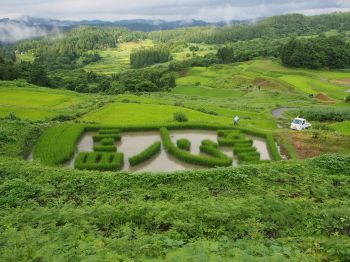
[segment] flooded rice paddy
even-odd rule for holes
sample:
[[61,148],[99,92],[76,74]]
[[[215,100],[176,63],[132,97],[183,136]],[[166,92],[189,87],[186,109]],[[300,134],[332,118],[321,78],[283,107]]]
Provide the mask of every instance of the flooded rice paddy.
[[[159,131],[153,131],[151,132],[126,132],[122,133],[122,138],[120,142],[116,142],[118,152],[122,152],[125,158],[123,169],[124,171],[143,172],[177,171],[188,169],[192,169],[205,168],[205,167],[193,165],[179,160],[167,153],[164,149],[151,159],[136,166],[129,166],[128,158],[137,154],[138,154],[156,141],[161,141],[161,139]],[[208,139],[217,142],[217,132],[204,130],[169,130],[172,141],[174,144],[179,139],[185,138],[191,141],[191,153],[196,155],[201,154],[199,148],[202,141]],[[70,161],[66,163],[66,167],[74,168],[74,162],[79,152],[93,152],[94,143],[92,138],[95,133],[93,132],[86,132],[78,142],[75,155]],[[247,138],[253,139],[253,145],[261,155],[261,160],[269,160],[271,159],[265,140],[260,138],[250,136],[246,135]],[[220,147],[221,151],[233,159],[233,166],[238,166],[238,162],[233,153],[233,149],[230,147]]]

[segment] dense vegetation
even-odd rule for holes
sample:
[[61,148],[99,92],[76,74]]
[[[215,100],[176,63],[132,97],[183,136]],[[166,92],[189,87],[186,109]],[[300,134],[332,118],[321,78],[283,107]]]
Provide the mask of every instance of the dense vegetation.
[[328,68],[334,69],[337,68],[346,68],[350,67],[350,44],[345,42],[343,38],[338,36],[332,37],[321,37],[306,39],[292,39],[282,48],[281,57],[283,64],[287,66],[311,68],[311,69]]
[[332,30],[346,31],[350,29],[350,13],[336,13],[338,14],[333,14],[314,16],[305,16],[298,14],[293,14],[273,17],[261,20],[253,24],[244,24],[222,27],[223,28],[201,27],[197,27],[167,31],[151,32],[149,35],[153,40],[162,42],[175,41],[179,39],[187,42],[194,43],[221,44],[225,44],[230,42],[245,41],[259,38],[272,39],[296,36],[317,35]]
[[350,120],[350,108],[348,107],[312,107],[310,108],[301,108],[299,111],[300,116],[304,117],[311,120],[319,121],[323,122],[324,121],[333,121],[340,122],[348,120]]
[[0,158],[1,183],[0,188],[0,224],[2,228],[0,242],[0,256],[3,261],[38,260],[82,260],[86,259],[101,260],[137,260],[176,261],[211,260],[222,261],[264,259],[268,260],[333,261],[347,261],[349,257],[349,174],[350,155],[333,155],[300,162],[293,161],[235,168],[226,168],[166,174],[125,174],[86,172],[47,168],[8,158]]
[[157,47],[142,48],[133,50],[130,55],[130,63],[133,68],[141,68],[149,65],[153,65],[153,64],[166,62],[172,59],[170,52],[165,46],[155,46]]

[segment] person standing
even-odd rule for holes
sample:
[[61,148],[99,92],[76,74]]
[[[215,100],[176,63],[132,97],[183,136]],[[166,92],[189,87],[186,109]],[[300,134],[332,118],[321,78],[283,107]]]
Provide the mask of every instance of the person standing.
[[239,117],[236,115],[234,118],[234,125],[239,125]]

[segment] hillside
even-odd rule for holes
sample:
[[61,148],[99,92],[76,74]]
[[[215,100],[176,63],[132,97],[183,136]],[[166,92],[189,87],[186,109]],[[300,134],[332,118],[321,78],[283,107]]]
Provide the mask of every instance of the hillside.
[[203,171],[161,174],[126,174],[84,172],[47,168],[8,158],[0,158],[1,191],[0,202],[2,206],[0,222],[3,227],[0,247],[2,260],[63,260],[68,257],[74,260],[118,260],[175,261],[180,258],[184,261],[222,261],[263,259],[280,261],[287,260],[319,261],[323,260],[346,261],[349,256],[349,189],[349,155],[334,155],[301,162],[294,161],[265,165]]
[[198,20],[170,22],[159,20],[126,20],[107,23],[97,20],[77,22],[29,18],[20,26],[46,27],[44,35],[57,25],[64,27],[63,32],[0,47],[0,261],[349,261],[350,257],[350,164],[350,13],[333,13],[324,15],[308,16],[293,14],[264,18],[253,22],[209,25]]

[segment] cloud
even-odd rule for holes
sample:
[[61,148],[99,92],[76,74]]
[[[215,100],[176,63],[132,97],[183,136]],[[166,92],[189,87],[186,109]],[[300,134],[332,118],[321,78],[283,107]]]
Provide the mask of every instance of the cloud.
[[56,29],[48,30],[40,27],[34,26],[29,26],[22,22],[6,21],[1,23],[0,24],[0,42],[7,43],[11,43],[26,39],[44,36],[50,33],[58,33],[58,29]]
[[131,0],[127,1],[123,0],[25,0],[1,0],[0,9],[0,17],[8,17],[13,18],[22,15],[27,15],[39,17],[76,20],[87,19],[113,20],[143,18],[172,20],[183,19],[200,19],[210,21],[228,20],[237,19],[249,19],[287,13],[298,12],[307,14],[324,13],[334,11],[349,11],[350,7],[350,0],[292,0],[288,1],[282,0],[176,0]]

